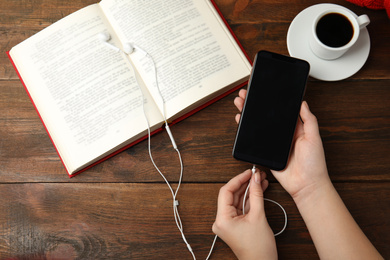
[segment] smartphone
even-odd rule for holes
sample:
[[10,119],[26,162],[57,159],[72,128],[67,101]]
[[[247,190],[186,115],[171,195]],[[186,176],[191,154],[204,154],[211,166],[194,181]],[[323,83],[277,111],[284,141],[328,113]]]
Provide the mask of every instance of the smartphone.
[[309,63],[303,60],[266,51],[260,51],[256,55],[248,86],[247,93],[238,128],[233,149],[233,157],[237,159],[266,167],[278,171],[283,170],[287,164],[290,152],[302,101],[305,91],[310,68]]

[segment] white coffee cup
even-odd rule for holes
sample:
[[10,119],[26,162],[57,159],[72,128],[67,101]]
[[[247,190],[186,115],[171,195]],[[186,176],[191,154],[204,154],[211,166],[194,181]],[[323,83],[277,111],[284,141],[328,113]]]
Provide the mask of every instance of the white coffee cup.
[[341,6],[333,5],[331,7],[321,13],[315,18],[311,28],[310,47],[313,53],[321,59],[332,60],[339,58],[351,48],[356,42],[359,37],[360,29],[365,27],[371,22],[367,15],[358,16],[349,10]]

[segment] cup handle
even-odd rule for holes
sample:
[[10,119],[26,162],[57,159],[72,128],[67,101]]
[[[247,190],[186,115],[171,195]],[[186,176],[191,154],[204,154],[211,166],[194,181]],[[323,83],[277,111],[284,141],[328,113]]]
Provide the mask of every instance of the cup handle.
[[368,16],[364,14],[365,15],[362,15],[356,18],[357,22],[358,22],[359,26],[360,29],[366,27],[370,22],[370,20]]

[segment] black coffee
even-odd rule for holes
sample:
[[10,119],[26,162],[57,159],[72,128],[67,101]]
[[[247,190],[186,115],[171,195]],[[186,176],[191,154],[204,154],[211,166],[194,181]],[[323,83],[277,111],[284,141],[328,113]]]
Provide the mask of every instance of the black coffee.
[[353,27],[351,23],[348,18],[343,15],[336,13],[330,13],[325,15],[318,21],[316,29],[317,36],[322,43],[330,47],[340,47],[346,45],[352,39],[353,35]]

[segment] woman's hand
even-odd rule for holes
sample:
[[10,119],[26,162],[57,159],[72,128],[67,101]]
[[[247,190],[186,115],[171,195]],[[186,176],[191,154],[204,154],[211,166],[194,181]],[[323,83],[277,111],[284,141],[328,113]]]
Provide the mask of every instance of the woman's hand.
[[[327,170],[322,142],[320,137],[318,125],[316,117],[309,110],[308,104],[304,101],[301,106],[300,115],[301,120],[298,120],[289,160],[286,168],[281,171],[270,171],[285,189],[295,200],[300,198],[301,196],[305,197],[310,196],[310,193],[324,185],[331,185]],[[234,101],[234,103],[240,112],[242,111],[247,91],[243,89],[239,91],[239,96]],[[236,122],[238,123],[240,119],[240,114],[236,114]]]
[[[264,172],[260,173],[258,169],[252,176],[251,170],[248,170],[230,180],[227,184],[220,189],[218,200],[218,207],[217,216],[213,228],[213,232],[226,242],[239,259],[277,259],[277,253],[274,235],[268,223],[265,215],[264,206],[263,191],[269,186]],[[248,183],[250,180],[249,199],[247,205],[243,205],[243,200]],[[244,206],[246,215],[242,214]]]

